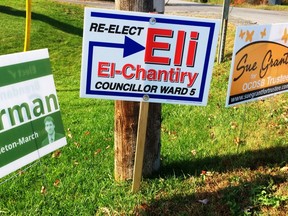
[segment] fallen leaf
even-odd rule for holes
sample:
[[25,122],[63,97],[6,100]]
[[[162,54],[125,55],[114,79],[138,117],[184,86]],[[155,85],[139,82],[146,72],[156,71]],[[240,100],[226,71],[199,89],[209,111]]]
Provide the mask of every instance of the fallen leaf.
[[101,152],[101,149],[97,149],[94,153],[94,157],[95,156]]
[[72,133],[69,127],[67,130],[68,131],[67,135],[71,140],[73,136],[72,137]]
[[78,149],[80,147],[80,143],[76,142],[74,142],[74,144]]
[[111,215],[110,210],[106,207],[101,207],[99,210],[100,212],[110,216]]
[[53,151],[52,158],[59,158],[61,154],[61,151],[59,150],[56,150],[54,153]]
[[238,126],[239,125],[235,122],[232,122],[230,123],[231,129],[236,129]]
[[67,135],[71,140],[73,137],[71,133],[68,133]]
[[213,172],[209,171],[206,171],[206,176],[213,176]]
[[204,199],[202,200],[198,200],[198,202],[199,202],[206,205],[209,201],[208,199]]
[[288,166],[284,166],[286,167],[283,167],[279,170],[283,172],[288,172]]
[[24,171],[23,170],[19,170],[18,173],[19,175],[23,175],[24,173]]
[[168,131],[168,134],[171,135],[176,135],[178,133],[175,131]]
[[43,185],[41,188],[41,194],[45,194],[47,191],[45,187]]
[[213,139],[215,138],[215,133],[214,132],[210,132],[210,138]]
[[140,208],[143,212],[144,211],[149,207],[146,203],[142,203],[144,204],[139,205],[139,210]]
[[58,187],[60,183],[60,180],[58,179],[57,178],[53,184],[55,187]]
[[235,137],[237,138],[234,138],[234,142],[237,144],[235,145],[239,145],[241,141],[239,137]]
[[86,136],[90,134],[90,131],[86,131],[85,134]]
[[246,207],[243,211],[246,213],[253,213],[254,206],[253,208],[253,206],[250,206]]
[[197,152],[196,151],[194,148],[191,152],[193,156],[194,155],[195,156]]
[[206,170],[202,170],[201,173],[202,175],[206,175],[207,170],[206,172]]

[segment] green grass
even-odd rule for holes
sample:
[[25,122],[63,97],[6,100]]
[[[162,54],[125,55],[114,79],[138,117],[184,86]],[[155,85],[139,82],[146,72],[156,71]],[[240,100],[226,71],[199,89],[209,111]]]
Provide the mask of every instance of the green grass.
[[[34,0],[32,8],[31,50],[43,48],[48,48],[64,124],[69,145],[47,156],[15,176],[15,173],[1,179],[0,192],[0,215],[154,215],[284,215],[288,208],[287,160],[288,156],[287,137],[288,102],[286,93],[266,100],[237,106],[232,108],[224,108],[234,38],[235,26],[229,25],[225,63],[215,64],[209,98],[208,106],[202,107],[163,104],[162,119],[162,130],[161,170],[152,177],[144,179],[141,185],[141,191],[135,194],[131,193],[131,182],[115,182],[114,173],[114,101],[79,98],[83,13],[83,7],[43,0]],[[23,51],[25,17],[25,1],[9,0],[0,0],[0,55]],[[207,204],[199,203],[205,199],[209,199]]]

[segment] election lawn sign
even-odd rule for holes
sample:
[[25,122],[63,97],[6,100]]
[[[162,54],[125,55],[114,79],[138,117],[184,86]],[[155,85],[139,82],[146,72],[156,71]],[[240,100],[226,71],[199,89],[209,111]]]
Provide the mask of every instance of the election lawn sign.
[[[48,49],[38,50],[11,54],[0,56],[0,73],[1,77],[0,84],[0,178],[28,164],[53,151],[67,144],[66,143],[65,133],[61,117],[59,105],[49,59]],[[43,142],[48,136],[45,128],[44,119],[48,116],[53,119],[58,140],[56,140],[50,144]]]
[[288,91],[288,23],[278,23],[280,24],[264,25],[242,26],[237,27],[236,32],[234,46],[229,83],[226,102],[226,106],[230,106],[250,101],[264,98],[273,95],[282,93]]
[[94,9],[96,8],[85,8],[82,53],[82,64],[80,97],[135,101],[145,101],[161,103],[192,104],[205,106],[207,102],[220,24],[219,20],[199,19],[193,18],[134,12]]

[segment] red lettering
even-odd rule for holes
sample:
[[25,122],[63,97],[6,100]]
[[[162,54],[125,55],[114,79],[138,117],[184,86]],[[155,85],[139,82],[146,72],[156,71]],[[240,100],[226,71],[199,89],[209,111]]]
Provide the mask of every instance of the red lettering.
[[173,35],[173,31],[168,29],[161,29],[153,28],[149,28],[147,33],[147,37],[145,53],[145,63],[168,65],[170,64],[170,59],[171,58],[167,57],[154,56],[154,51],[157,50],[165,50],[169,51],[170,49],[170,44],[165,42],[156,42],[156,38],[159,37],[172,37]]
[[98,65],[98,76],[101,77],[109,78],[110,77],[109,75],[109,71],[110,63],[108,62],[99,62]]
[[142,65],[137,65],[136,72],[136,74],[135,79],[138,80],[140,79],[145,80],[146,76],[146,70],[145,69],[140,66]]
[[190,34],[191,41],[190,39],[189,45],[187,57],[186,64],[189,67],[194,67],[196,51],[197,50],[197,46],[198,42],[194,40],[198,40],[199,34],[198,32],[193,32],[193,30]]
[[111,76],[109,77],[114,78],[115,76],[115,63],[111,63],[111,70],[110,74]]
[[136,75],[132,73],[129,74],[128,71],[130,68],[132,71],[136,71],[134,70],[136,69],[134,65],[130,64],[125,64],[122,68],[122,74],[125,79],[131,79]]
[[175,54],[174,65],[176,66],[180,66],[182,65],[183,53],[185,41],[186,32],[184,31],[178,31],[176,46],[175,50]]

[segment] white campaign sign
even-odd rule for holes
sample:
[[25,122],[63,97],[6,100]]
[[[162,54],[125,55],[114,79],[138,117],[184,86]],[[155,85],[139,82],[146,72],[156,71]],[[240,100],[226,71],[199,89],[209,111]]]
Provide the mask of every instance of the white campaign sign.
[[102,10],[91,8],[85,8],[83,45],[82,56],[81,88],[80,96],[84,97],[134,101],[141,101],[145,100],[150,102],[206,105],[210,84],[219,28],[219,20],[211,20],[153,14],[107,10]]

